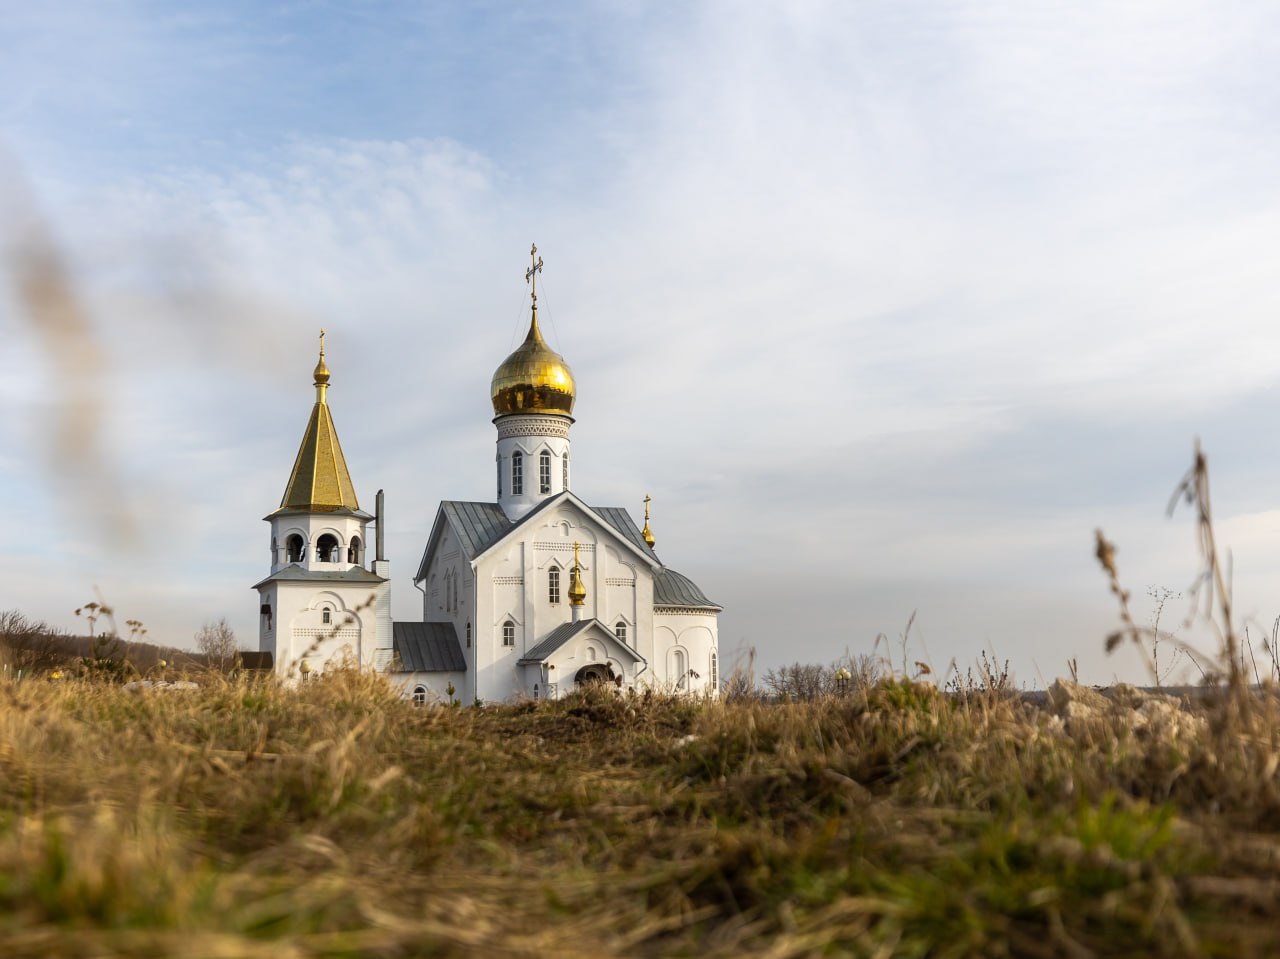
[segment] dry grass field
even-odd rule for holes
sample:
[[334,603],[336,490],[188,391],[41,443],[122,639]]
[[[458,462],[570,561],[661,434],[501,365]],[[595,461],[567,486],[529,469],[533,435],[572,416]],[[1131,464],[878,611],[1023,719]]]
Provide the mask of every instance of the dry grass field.
[[[562,700],[489,707],[414,707],[376,674],[337,670],[305,684],[195,670],[192,689],[128,688],[123,680],[176,668],[158,660],[144,672],[127,659],[83,657],[75,669],[7,670],[0,681],[0,957],[297,957],[463,955],[613,955],[951,957],[1280,956],[1280,715],[1275,644],[1266,677],[1234,629],[1230,593],[1214,544],[1205,463],[1200,451],[1177,493],[1196,508],[1203,566],[1194,597],[1222,639],[1218,654],[1196,658],[1207,684],[1191,704],[1122,686],[1100,694],[1061,682],[1034,702],[1008,689],[1005,676],[987,667],[976,682],[951,682],[950,689],[860,670],[844,690],[805,701],[767,702],[751,691],[722,701],[586,690]],[[1096,554],[1119,606],[1121,627],[1107,644],[1138,643],[1157,678],[1156,647],[1177,639],[1135,624],[1112,546],[1099,531]],[[729,689],[755,689],[736,675]]]
[[891,679],[811,703],[705,702],[596,693],[559,701],[484,708],[417,708],[397,698],[381,677],[351,672],[287,688],[275,682],[204,676],[199,690],[133,692],[105,681],[35,680],[0,683],[0,952],[9,957],[86,956],[734,955],[1013,956],[1160,955],[1261,956],[1280,954],[1280,707],[1269,693],[1205,701],[1192,712],[1084,699],[1041,711],[993,690],[946,696],[930,686]]

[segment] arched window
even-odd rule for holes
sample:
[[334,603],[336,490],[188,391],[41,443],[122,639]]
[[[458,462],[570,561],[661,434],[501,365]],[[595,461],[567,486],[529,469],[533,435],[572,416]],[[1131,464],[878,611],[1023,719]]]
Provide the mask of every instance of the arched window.
[[338,541],[336,537],[331,534],[324,534],[319,539],[317,545],[317,561],[328,563],[337,561]]
[[502,469],[501,456],[496,456],[497,488],[497,497],[501,499],[502,493]]
[[294,563],[302,561],[305,544],[302,536],[296,533],[290,535],[286,540],[287,557],[289,562]]
[[553,566],[548,569],[548,596],[550,604],[559,604],[560,600],[560,571],[558,567]]
[[544,450],[539,454],[539,485],[540,493],[547,494],[551,492],[551,455],[549,451]]
[[361,564],[361,539],[357,536],[353,536],[350,544],[348,550],[347,562],[351,564]]
[[271,562],[273,565],[279,561],[279,551],[277,538],[273,535],[271,542]]
[[533,698],[537,701],[540,697],[540,693],[539,684],[535,682],[533,689]]
[[615,634],[617,639],[624,644],[627,642],[627,625],[624,620],[620,619],[615,626]]
[[569,478],[569,455],[566,451],[562,457],[562,489],[567,491],[570,487]]
[[328,606],[322,609],[322,624],[329,625],[332,621],[332,611]]
[[514,647],[515,643],[515,626],[513,622],[509,620],[503,624],[502,630],[503,646],[508,647]]
[[522,495],[523,491],[523,453],[518,450],[512,453],[511,466],[511,471],[512,475],[511,484],[511,491],[514,496]]
[[718,678],[718,660],[717,651],[713,649],[710,654],[710,683],[712,692],[718,692],[719,687]]
[[686,688],[687,670],[685,652],[679,648],[672,650],[672,674],[671,678],[674,683],[677,690],[682,690]]
[[423,685],[416,685],[413,691],[412,699],[414,706],[420,706],[425,705],[427,700],[427,688]]
[[596,649],[592,646],[588,646],[586,649],[586,660],[589,662],[595,662],[597,658]]

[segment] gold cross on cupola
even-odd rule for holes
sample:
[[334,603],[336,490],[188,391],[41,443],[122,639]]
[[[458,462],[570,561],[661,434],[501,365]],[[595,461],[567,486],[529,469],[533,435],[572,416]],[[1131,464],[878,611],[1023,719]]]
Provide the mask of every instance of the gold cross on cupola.
[[532,300],[536,310],[536,278],[538,273],[542,272],[543,266],[543,261],[541,257],[537,256],[537,248],[535,243],[531,248],[531,266],[526,272],[526,282],[531,284],[532,290]]

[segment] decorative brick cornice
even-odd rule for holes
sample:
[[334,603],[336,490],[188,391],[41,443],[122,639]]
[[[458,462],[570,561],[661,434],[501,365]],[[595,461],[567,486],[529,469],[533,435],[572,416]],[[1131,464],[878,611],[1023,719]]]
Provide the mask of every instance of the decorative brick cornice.
[[497,425],[499,439],[533,436],[547,436],[568,439],[570,422],[567,418],[542,415],[535,416],[506,416],[499,419]]

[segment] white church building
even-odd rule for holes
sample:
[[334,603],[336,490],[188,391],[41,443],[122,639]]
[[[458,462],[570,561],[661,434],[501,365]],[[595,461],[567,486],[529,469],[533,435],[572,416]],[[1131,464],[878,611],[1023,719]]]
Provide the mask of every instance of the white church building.
[[574,491],[570,434],[577,391],[569,365],[544,340],[537,317],[538,258],[525,275],[531,285],[531,322],[525,340],[492,375],[491,394],[497,438],[494,501],[442,501],[413,581],[424,597],[422,622],[391,622],[388,565],[383,556],[383,494],[378,494],[375,559],[366,559],[367,524],[376,517],[360,510],[327,403],[328,373],[323,348],[315,372],[316,401],[279,509],[267,516],[272,536],[270,575],[255,586],[261,596],[260,650],[274,654],[276,672],[285,675],[314,673],[337,661],[388,672],[415,700],[504,701],[522,698],[555,698],[586,682],[714,695],[719,686],[717,606],[688,578],[662,563],[655,552],[646,495],[644,528],[639,528],[625,508],[591,506]]

